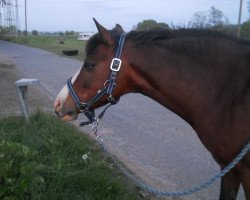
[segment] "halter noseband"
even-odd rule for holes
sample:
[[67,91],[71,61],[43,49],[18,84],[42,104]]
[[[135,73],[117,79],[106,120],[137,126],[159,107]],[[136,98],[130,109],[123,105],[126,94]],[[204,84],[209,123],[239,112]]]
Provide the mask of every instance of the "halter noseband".
[[[67,84],[68,89],[70,94],[78,108],[80,112],[85,114],[89,121],[80,123],[82,124],[79,125],[82,126],[90,124],[102,118],[104,114],[108,107],[117,103],[120,100],[115,100],[113,96],[112,97],[112,93],[116,84],[115,82],[117,74],[117,73],[120,69],[122,63],[121,59],[121,55],[126,35],[124,32],[120,37],[118,47],[116,51],[116,54],[111,63],[110,68],[111,71],[109,79],[104,83],[104,88],[98,91],[96,95],[86,102],[81,101],[74,90],[73,87],[71,80],[72,78],[68,79]],[[98,100],[104,96],[104,95],[108,95],[107,100],[111,104],[107,106],[97,118],[95,116],[94,110],[89,108],[94,104],[98,101]]]

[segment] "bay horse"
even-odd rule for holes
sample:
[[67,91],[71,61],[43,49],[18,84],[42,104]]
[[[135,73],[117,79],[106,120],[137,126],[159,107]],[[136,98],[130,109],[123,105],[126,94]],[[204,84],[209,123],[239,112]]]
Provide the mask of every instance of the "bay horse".
[[[131,31],[125,36],[121,26],[117,25],[111,30],[107,30],[94,19],[98,32],[87,43],[85,51],[86,57],[83,66],[63,88],[54,103],[56,113],[65,121],[75,120],[80,112],[84,112],[91,120],[91,114],[93,110],[110,102],[115,103],[123,95],[127,93],[140,93],[153,99],[182,118],[193,127],[203,145],[205,146],[222,169],[230,163],[250,139],[250,42],[237,39],[220,33],[207,30],[184,29],[170,30]],[[220,200],[236,199],[240,184],[242,183],[246,199],[250,200],[250,154],[249,151],[238,164],[221,179]],[[120,52],[120,59],[114,59],[120,40],[122,36],[124,44]],[[88,102],[77,107],[75,98],[83,102]],[[76,97],[69,90],[69,86],[75,93]],[[112,61],[111,74],[109,67]],[[111,87],[111,93],[107,92]]]

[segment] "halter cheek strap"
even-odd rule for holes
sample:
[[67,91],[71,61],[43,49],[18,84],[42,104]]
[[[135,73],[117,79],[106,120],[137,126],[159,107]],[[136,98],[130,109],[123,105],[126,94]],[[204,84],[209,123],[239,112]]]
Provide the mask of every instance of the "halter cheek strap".
[[123,33],[120,37],[119,42],[118,48],[117,49],[115,58],[112,61],[110,67],[111,72],[109,80],[108,79],[109,84],[107,90],[107,94],[109,95],[108,99],[110,102],[114,101],[114,98],[112,96],[112,92],[116,84],[115,83],[116,78],[117,74],[117,73],[120,69],[122,62],[120,58],[121,58],[121,55],[124,44],[125,39],[126,35],[126,34]]

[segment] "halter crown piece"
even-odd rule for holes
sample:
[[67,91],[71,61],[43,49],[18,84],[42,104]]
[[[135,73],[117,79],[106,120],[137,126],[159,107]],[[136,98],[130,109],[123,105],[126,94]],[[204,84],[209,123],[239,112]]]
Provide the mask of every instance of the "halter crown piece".
[[[116,85],[115,80],[116,80],[117,72],[119,72],[122,63],[121,59],[121,55],[126,35],[124,32],[120,37],[119,40],[118,49],[117,47],[115,58],[113,58],[110,67],[111,72],[110,75],[109,79],[104,83],[104,88],[98,91],[96,95],[86,102],[81,101],[74,90],[73,87],[71,80],[72,78],[68,79],[67,84],[68,89],[71,96],[73,100],[77,106],[80,112],[85,114],[89,121],[83,122],[80,123],[80,126],[88,125],[100,119],[104,116],[106,110],[112,105],[116,104],[119,100],[115,100],[113,96],[112,97],[112,93]],[[91,106],[104,96],[104,95],[108,95],[107,99],[110,104],[104,109],[98,117],[95,117],[95,113],[93,109],[90,109]]]

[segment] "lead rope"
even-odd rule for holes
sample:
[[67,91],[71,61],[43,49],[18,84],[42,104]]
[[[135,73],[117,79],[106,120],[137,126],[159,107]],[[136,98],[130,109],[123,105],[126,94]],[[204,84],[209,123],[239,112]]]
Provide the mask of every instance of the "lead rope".
[[217,174],[215,175],[210,179],[204,183],[198,185],[186,190],[173,192],[159,190],[143,182],[136,177],[127,170],[122,164],[114,155],[110,153],[106,147],[102,138],[97,135],[97,131],[99,123],[99,120],[97,120],[97,125],[93,126],[92,129],[92,133],[96,135],[97,142],[98,142],[101,147],[102,151],[106,153],[111,159],[120,171],[127,177],[137,186],[149,193],[157,196],[168,197],[180,196],[184,196],[197,192],[210,186],[211,185],[220,178],[222,177],[238,164],[240,160],[244,157],[249,150],[250,148],[250,141],[249,141],[231,163]]
[[[93,122],[92,122],[89,124],[87,124],[91,127],[92,133],[93,134],[95,135],[96,139],[100,136],[97,135],[98,128],[100,121],[104,115],[106,111],[109,107],[113,105],[111,102],[98,116],[99,117],[95,117]],[[79,126],[85,126],[86,124],[85,125],[83,121]],[[94,123],[94,125],[91,124]]]

